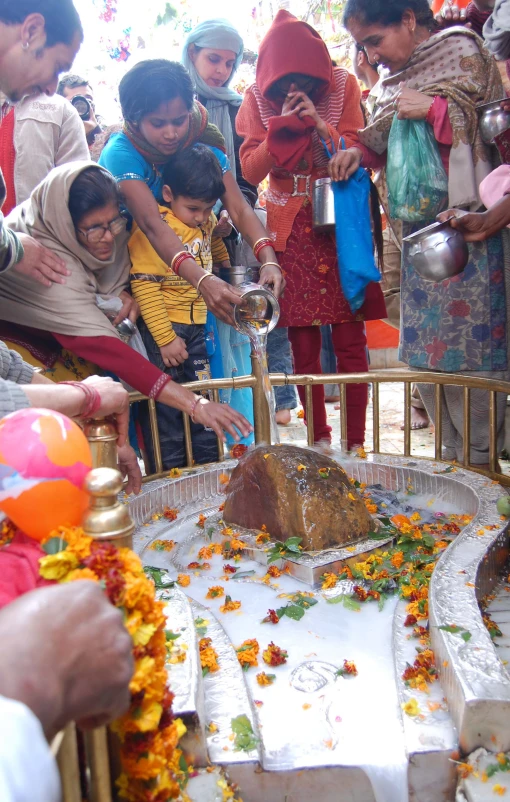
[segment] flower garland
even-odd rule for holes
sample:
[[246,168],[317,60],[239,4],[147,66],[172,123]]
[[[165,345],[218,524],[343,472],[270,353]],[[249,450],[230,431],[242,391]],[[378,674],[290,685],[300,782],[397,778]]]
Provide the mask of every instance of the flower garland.
[[96,541],[84,534],[82,529],[62,527],[51,534],[42,547],[50,553],[40,559],[40,574],[44,579],[65,582],[87,579],[103,583],[110,602],[123,611],[126,626],[132,637],[135,662],[135,670],[130,684],[131,704],[128,712],[114,723],[111,728],[119,737],[122,772],[117,781],[119,795],[130,802],[162,802],[179,797],[181,789],[187,778],[187,769],[178,742],[186,730],[181,720],[173,718],[172,707],[173,695],[167,686],[166,660],[167,654],[166,620],[163,611],[164,604],[156,600],[154,583],[145,575],[140,559],[132,550]]

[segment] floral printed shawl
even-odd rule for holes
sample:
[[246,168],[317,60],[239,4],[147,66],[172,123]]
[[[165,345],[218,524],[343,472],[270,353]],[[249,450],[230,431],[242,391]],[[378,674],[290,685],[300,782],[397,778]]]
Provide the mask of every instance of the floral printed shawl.
[[448,99],[449,116],[453,131],[453,142],[450,154],[449,171],[449,206],[468,206],[476,210],[481,204],[478,192],[479,183],[492,171],[491,151],[482,141],[479,133],[476,106],[504,97],[504,92],[497,65],[485,48],[481,39],[469,29],[453,27],[432,35],[417,47],[405,67],[394,74],[383,75],[380,84],[380,91],[368,126],[359,133],[359,139],[364,145],[381,154],[387,147],[389,133],[394,114],[393,102],[402,81],[411,88],[431,96],[442,96]]

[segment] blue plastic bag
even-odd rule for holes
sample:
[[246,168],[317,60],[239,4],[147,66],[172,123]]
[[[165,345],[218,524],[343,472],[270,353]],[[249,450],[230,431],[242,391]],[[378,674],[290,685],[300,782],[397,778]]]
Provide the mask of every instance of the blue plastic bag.
[[[370,282],[380,282],[381,275],[375,263],[370,213],[369,209],[370,181],[367,173],[363,168],[359,168],[347,181],[332,182],[334,197],[337,258],[342,290],[353,314],[364,304],[366,288]],[[342,139],[342,149],[346,148]]]
[[448,196],[448,178],[441,159],[438,146],[430,125],[424,120],[399,120],[395,114],[391,127],[388,141],[386,169],[390,217],[407,222],[420,222],[434,219],[436,215],[447,208]]

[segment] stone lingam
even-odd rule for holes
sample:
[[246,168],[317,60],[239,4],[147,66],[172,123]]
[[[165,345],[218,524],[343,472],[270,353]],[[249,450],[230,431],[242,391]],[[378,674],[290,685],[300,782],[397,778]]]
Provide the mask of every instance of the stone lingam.
[[289,445],[266,446],[262,445],[246,453],[232,472],[225,502],[224,519],[226,523],[253,530],[267,529],[273,539],[284,541],[290,537],[301,537],[301,547],[306,551],[316,551],[354,544],[366,539],[377,528],[364,503],[342,467],[335,461],[316,451]]

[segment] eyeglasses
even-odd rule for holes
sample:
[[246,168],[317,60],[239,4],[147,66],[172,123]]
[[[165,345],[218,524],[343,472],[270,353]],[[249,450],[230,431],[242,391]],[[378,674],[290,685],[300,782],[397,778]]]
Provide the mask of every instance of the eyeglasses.
[[119,216],[113,220],[106,226],[94,226],[85,230],[77,228],[77,231],[82,234],[89,243],[99,243],[103,238],[108,230],[114,237],[118,236],[121,232],[125,230],[127,221],[122,217]]

